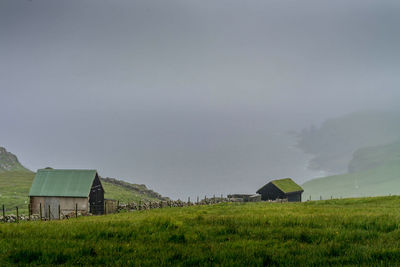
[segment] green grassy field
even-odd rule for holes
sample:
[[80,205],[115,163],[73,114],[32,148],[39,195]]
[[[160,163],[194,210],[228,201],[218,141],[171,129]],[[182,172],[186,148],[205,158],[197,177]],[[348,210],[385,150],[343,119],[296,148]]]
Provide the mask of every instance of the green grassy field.
[[228,203],[209,206],[195,206],[183,208],[169,208],[94,217],[84,217],[62,221],[40,222],[22,222],[18,224],[0,224],[0,265],[66,265],[161,266],[171,265],[184,266],[316,266],[400,266],[400,197],[379,197],[375,198],[317,201],[298,203],[256,203],[238,204]]
[[[6,213],[16,213],[15,208],[17,205],[21,213],[27,214],[29,199],[28,195],[35,173],[28,171],[14,171],[12,172],[0,172],[0,206],[4,204],[8,212]],[[142,194],[141,194],[123,187],[103,181],[102,183],[105,191],[105,198],[114,199],[124,203],[141,200],[144,201],[155,201],[158,199]]]

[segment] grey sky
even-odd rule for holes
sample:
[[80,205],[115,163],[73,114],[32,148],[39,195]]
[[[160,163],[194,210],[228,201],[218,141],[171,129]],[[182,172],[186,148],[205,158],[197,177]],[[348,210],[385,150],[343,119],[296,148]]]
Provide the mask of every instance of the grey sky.
[[32,169],[48,166],[59,168],[97,168],[102,176],[112,176],[144,184],[166,195],[181,198],[188,195],[254,191],[270,178],[289,176],[300,182],[320,174],[304,170],[307,157],[293,147],[294,141],[285,133],[289,130],[297,130],[327,118],[362,109],[398,109],[400,99],[400,3],[396,1],[345,0],[325,1],[194,1],[70,0],[29,1],[1,0],[0,8],[0,144],[18,155],[24,164]]

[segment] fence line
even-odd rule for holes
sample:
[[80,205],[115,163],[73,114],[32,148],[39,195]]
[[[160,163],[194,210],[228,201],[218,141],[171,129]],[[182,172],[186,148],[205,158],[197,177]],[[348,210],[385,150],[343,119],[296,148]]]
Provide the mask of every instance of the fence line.
[[[215,194],[211,197],[204,196],[204,200],[197,196],[196,201],[191,201],[191,197],[188,197],[187,202],[179,200],[155,201],[144,201],[140,200],[137,202],[133,202],[126,204],[122,204],[118,201],[116,207],[112,208],[113,205],[104,202],[104,205],[89,205],[88,210],[78,210],[78,204],[76,203],[74,208],[69,207],[67,208],[63,208],[59,204],[55,212],[53,206],[39,203],[39,212],[34,214],[32,206],[28,204],[25,206],[16,206],[10,209],[6,209],[4,204],[2,207],[2,215],[0,221],[7,222],[15,222],[29,220],[41,220],[67,219],[80,216],[92,215],[90,211],[102,210],[104,214],[113,213],[123,211],[147,210],[160,208],[177,207],[183,207],[201,205],[209,205],[226,202],[246,202],[246,201],[228,197],[224,198],[222,194],[217,198]],[[19,209],[27,210],[28,210],[28,215],[19,213]],[[18,215],[12,215],[14,214],[7,215],[7,213],[15,211]],[[283,200],[277,200],[277,202],[286,202]]]
[[[50,205],[45,205],[40,202],[35,214],[33,214],[33,208],[31,204],[23,205],[17,205],[11,208],[1,204],[0,222],[14,222],[30,220],[46,220],[63,219],[81,216],[84,215],[90,215],[91,213],[85,210],[78,210],[78,204],[76,203],[74,208],[69,207],[67,208],[63,208],[59,205],[54,211],[54,206]],[[212,204],[222,202],[226,202],[226,199],[220,198],[216,198],[214,194],[213,198],[208,198],[205,196],[204,200],[199,200],[198,196],[196,202],[191,201],[190,197],[188,197],[188,201],[184,202],[180,200],[158,201],[139,201],[138,203],[132,202],[128,204],[121,204],[118,200],[115,204],[105,202],[104,205],[89,205],[89,211],[101,210],[103,214],[113,213],[128,209],[131,210],[144,210],[169,207],[180,207],[196,205],[201,205]]]

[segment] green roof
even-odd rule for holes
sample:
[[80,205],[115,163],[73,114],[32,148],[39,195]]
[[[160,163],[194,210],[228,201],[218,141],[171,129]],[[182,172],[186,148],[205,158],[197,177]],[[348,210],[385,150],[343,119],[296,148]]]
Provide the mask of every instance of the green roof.
[[297,184],[291,179],[290,178],[286,178],[284,179],[274,180],[270,182],[273,184],[281,190],[282,192],[287,193],[302,191],[303,191],[302,187],[301,187]]
[[88,197],[94,180],[96,176],[97,172],[96,170],[67,170],[45,169],[41,169],[37,171],[37,172],[30,190],[29,196],[53,196],[76,197]]

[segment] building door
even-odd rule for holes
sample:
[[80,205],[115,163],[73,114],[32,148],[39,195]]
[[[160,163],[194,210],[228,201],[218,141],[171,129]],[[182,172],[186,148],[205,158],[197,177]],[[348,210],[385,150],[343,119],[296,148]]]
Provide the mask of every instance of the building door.
[[[46,197],[44,203],[44,208],[43,206],[44,212],[45,219],[46,218],[55,219],[59,219],[58,208],[60,203],[58,198],[52,197]],[[50,210],[50,214],[49,213]],[[49,208],[50,206],[50,209]]]

